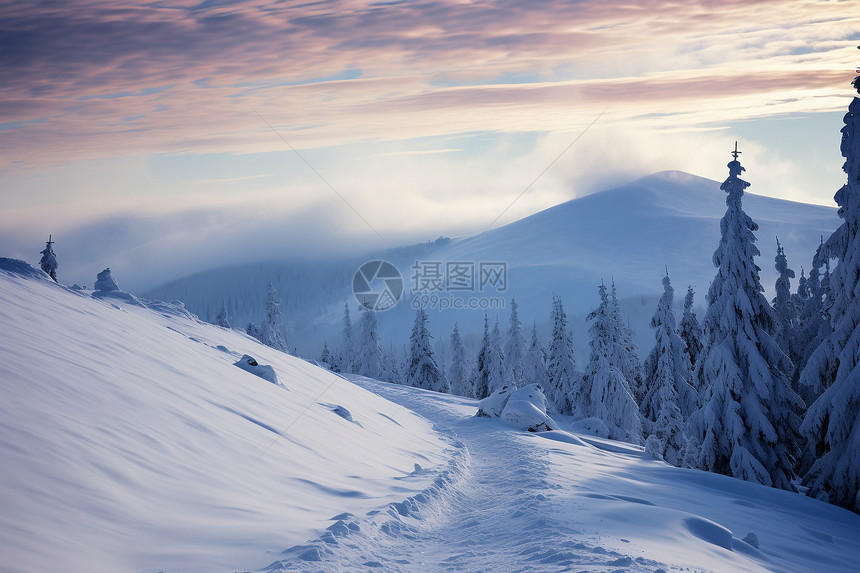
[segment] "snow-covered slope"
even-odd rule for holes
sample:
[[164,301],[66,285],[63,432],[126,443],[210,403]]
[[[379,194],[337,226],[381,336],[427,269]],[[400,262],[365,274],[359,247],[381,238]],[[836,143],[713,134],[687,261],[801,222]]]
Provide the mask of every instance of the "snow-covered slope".
[[[195,321],[177,307],[154,305],[157,311],[135,306],[113,297],[98,300],[54,284],[43,272],[0,258],[0,535],[0,572],[87,571],[231,571],[264,567],[282,551],[315,536],[333,523],[330,518],[345,511],[364,512],[428,487],[448,445],[423,419],[324,370],[261,345],[244,335]],[[245,352],[276,370],[278,386],[233,365]]]
[[[719,240],[719,221],[725,211],[725,195],[718,182],[675,171],[654,174],[623,187],[572,200],[510,224],[469,238],[391,250],[372,256],[392,261],[400,270],[409,291],[414,261],[507,262],[508,290],[498,295],[517,298],[523,323],[546,323],[553,293],[561,296],[573,321],[575,345],[581,358],[585,355],[585,314],[597,305],[597,284],[615,279],[624,310],[638,334],[644,355],[652,337],[647,325],[656,304],[666,266],[680,295],[689,283],[695,287],[700,305],[715,271],[711,259]],[[201,273],[160,287],[146,296],[168,300],[180,299],[203,319],[212,321],[223,303],[234,323],[243,326],[263,317],[267,282],[273,280],[284,301],[285,320],[300,354],[316,357],[324,341],[337,344],[344,299],[354,303],[351,292],[353,273],[364,260],[355,259],[341,262],[256,264]],[[747,193],[744,198],[744,210],[761,225],[758,234],[763,285],[771,291],[776,277],[773,260],[778,235],[792,268],[808,267],[822,235],[826,237],[840,224],[835,209],[779,200]],[[446,339],[457,321],[465,334],[474,334],[482,327],[483,309],[430,312],[430,327],[437,339]],[[407,301],[378,316],[384,341],[402,344],[407,339],[414,312]],[[491,316],[506,320],[507,310],[489,310]],[[749,174],[751,190],[755,190],[755,174]]]

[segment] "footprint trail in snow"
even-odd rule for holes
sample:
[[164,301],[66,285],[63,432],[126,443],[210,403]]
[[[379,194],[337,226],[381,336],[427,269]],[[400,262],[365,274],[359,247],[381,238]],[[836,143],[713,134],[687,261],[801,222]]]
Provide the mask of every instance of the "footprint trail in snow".
[[[554,507],[553,496],[568,494],[554,481],[546,448],[535,448],[530,436],[494,420],[471,418],[475,411],[474,401],[452,402],[450,395],[440,401],[434,394],[358,378],[354,382],[435,422],[438,430],[449,437],[451,444],[451,462],[428,489],[410,498],[364,516],[344,514],[333,517],[333,523],[319,540],[289,549],[267,571],[343,571],[361,569],[396,571],[651,571],[661,570],[661,564],[644,558],[631,556],[602,545],[598,536],[571,526]],[[426,471],[416,465],[416,472]]]

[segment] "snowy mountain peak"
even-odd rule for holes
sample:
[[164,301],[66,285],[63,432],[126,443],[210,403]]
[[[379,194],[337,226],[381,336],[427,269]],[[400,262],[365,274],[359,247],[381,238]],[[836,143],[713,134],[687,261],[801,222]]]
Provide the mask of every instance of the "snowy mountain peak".
[[[561,296],[572,319],[578,356],[585,357],[585,316],[597,303],[595,286],[614,276],[621,300],[649,300],[625,306],[642,349],[649,348],[651,335],[648,324],[667,264],[676,286],[693,285],[700,302],[715,272],[711,258],[720,238],[719,221],[726,209],[725,196],[717,182],[678,171],[663,171],[625,185],[569,201],[506,225],[471,237],[382,252],[368,257],[392,261],[404,276],[405,297],[397,307],[379,315],[383,346],[404,344],[408,339],[414,311],[410,305],[414,262],[466,261],[478,264],[489,261],[504,263],[507,274],[507,289],[499,294],[504,304],[489,310],[493,316],[506,316],[510,296],[516,296],[524,324],[535,321],[545,330],[553,294]],[[352,301],[352,277],[362,260],[350,260],[338,263],[269,263],[215,270],[179,280],[149,292],[149,298],[184,300],[191,311],[211,322],[224,304],[233,324],[241,325],[262,320],[268,280],[272,280],[283,299],[284,320],[302,355],[317,356],[325,341],[337,345],[344,300]],[[771,261],[777,235],[781,237],[790,266],[808,265],[822,235],[828,236],[840,223],[834,209],[745,194],[744,209],[761,225],[757,235],[761,251],[762,283],[770,290],[776,278]],[[433,333],[439,339],[446,338],[458,321],[465,338],[479,332],[484,309],[430,310]],[[464,299],[486,300],[485,292],[470,293]]]

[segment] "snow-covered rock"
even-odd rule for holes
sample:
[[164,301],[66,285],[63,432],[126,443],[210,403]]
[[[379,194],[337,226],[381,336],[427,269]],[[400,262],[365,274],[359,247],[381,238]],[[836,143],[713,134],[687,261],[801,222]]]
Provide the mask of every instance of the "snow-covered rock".
[[117,282],[112,276],[110,268],[106,268],[97,275],[97,279],[93,287],[95,291],[106,292],[115,291],[119,291],[120,289]]
[[121,290],[116,281],[112,276],[110,269],[106,268],[102,272],[98,273],[96,282],[94,284],[94,289],[90,296],[97,299],[110,299],[126,303],[133,306],[146,307],[146,304],[132,294]]
[[498,389],[489,396],[483,399],[479,403],[479,408],[476,414],[477,417],[487,417],[496,418],[500,417],[505,406],[509,398],[512,389],[507,384]]
[[508,386],[504,386],[480,402],[477,417],[497,417],[518,428],[532,432],[538,432],[558,430],[559,426],[546,412],[547,401],[540,386],[535,384],[531,384],[519,389],[513,390]]
[[507,404],[502,414],[501,418],[506,422],[516,427],[531,432],[541,432],[555,430],[559,429],[558,425],[547,415],[545,411],[541,411],[534,403],[526,400],[518,400],[510,399]]
[[245,354],[240,360],[234,363],[235,366],[275,384],[279,384],[276,372],[272,366],[259,364],[256,359],[249,355]]

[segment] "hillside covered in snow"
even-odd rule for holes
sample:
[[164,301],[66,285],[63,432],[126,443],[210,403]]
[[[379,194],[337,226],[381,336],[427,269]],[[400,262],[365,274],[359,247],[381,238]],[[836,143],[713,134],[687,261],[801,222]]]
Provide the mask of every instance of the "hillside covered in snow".
[[[562,430],[531,434],[496,419],[475,418],[476,401],[357,377],[345,378],[261,345],[244,334],[203,323],[176,304],[154,303],[122,295],[96,297],[58,285],[23,263],[0,258],[0,499],[0,568],[4,571],[339,571],[368,569],[390,571],[477,570],[562,571],[855,571],[860,558],[860,515],[804,496],[701,471],[671,467],[646,455],[640,447],[574,433],[570,417],[554,416]],[[271,365],[277,384],[253,374]]]
[[[140,307],[121,297],[95,298],[55,284],[40,271],[0,258],[0,482],[0,570],[8,572],[41,571],[230,571],[259,568],[274,560],[280,551],[320,534],[341,511],[365,512],[426,488],[446,461],[447,442],[435,433],[427,421],[324,370],[261,345],[244,334],[201,323],[178,306],[149,303],[151,308]],[[275,369],[278,385],[234,365],[246,354]]]

